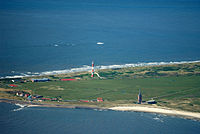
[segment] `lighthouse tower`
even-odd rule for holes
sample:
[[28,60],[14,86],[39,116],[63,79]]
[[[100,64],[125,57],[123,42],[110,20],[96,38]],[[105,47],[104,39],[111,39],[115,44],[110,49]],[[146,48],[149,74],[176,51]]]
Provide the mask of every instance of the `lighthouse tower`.
[[139,88],[138,100],[138,104],[141,104],[142,102],[142,97],[141,90]]
[[94,77],[94,62],[92,60],[92,68],[91,77]]

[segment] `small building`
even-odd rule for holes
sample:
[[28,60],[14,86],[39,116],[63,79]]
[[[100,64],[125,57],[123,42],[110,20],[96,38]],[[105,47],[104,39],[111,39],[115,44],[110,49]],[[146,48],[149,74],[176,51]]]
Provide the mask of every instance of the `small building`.
[[17,85],[13,84],[9,84],[10,87],[19,87]]
[[58,101],[58,98],[51,98],[51,101]]
[[43,98],[43,96],[39,95],[33,95],[32,98],[34,99],[38,99]]
[[139,90],[138,99],[138,104],[141,104],[142,102],[142,97],[141,90]]
[[16,95],[22,97],[24,96],[24,93],[22,92],[16,92]]
[[30,94],[25,94],[24,97],[26,97],[26,98],[30,96]]
[[103,102],[103,99],[101,98],[97,98],[97,102]]
[[75,81],[77,79],[59,79],[62,81]]
[[154,104],[158,103],[154,100],[150,100],[146,102],[149,104]]
[[88,104],[89,100],[80,100],[80,102],[87,102]]
[[20,93],[19,96],[22,97],[25,95],[22,93]]
[[41,100],[46,101],[46,100],[50,101],[52,99],[50,98],[41,98]]
[[29,95],[27,99],[30,101],[34,100],[32,99],[32,95]]
[[39,95],[34,96],[38,99],[41,98],[43,98],[43,96]]
[[51,80],[47,78],[43,78],[41,79],[31,79],[32,82],[46,82]]

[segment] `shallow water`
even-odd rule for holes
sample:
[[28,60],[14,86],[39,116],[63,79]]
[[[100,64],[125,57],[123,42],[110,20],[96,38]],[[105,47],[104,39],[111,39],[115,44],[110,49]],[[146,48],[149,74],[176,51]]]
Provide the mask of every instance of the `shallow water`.
[[27,107],[22,108],[17,105],[5,103],[0,103],[0,129],[2,134],[9,134],[18,133],[22,134],[33,133],[49,133],[47,134],[59,133],[81,134],[85,133],[90,134],[103,134],[119,134],[123,133],[130,134],[144,134],[148,133],[161,134],[159,133],[166,134],[198,134],[200,131],[200,122],[198,121],[191,120],[180,118],[163,115],[146,113],[138,112],[129,112],[107,111],[103,111],[83,109],[77,109],[55,108]]

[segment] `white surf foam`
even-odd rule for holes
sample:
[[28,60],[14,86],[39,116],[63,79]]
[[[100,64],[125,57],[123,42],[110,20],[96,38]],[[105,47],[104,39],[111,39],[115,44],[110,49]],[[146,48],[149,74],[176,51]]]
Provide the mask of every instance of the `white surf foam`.
[[19,108],[17,109],[12,110],[14,111],[19,111],[23,109],[24,108]]
[[2,79],[5,78],[23,78],[25,76],[19,75],[14,75],[16,76],[11,76],[1,77]]
[[21,107],[13,110],[14,111],[19,111],[25,108],[26,107],[28,106],[26,105],[16,103],[15,105]]
[[156,117],[154,118],[153,119],[160,122],[164,122],[161,118]]
[[[86,65],[81,66],[83,67],[78,68],[74,68],[61,70],[47,71],[39,73],[37,72],[31,72],[31,75],[30,72],[25,73],[21,73],[20,75],[11,76],[1,77],[2,78],[19,78],[35,76],[50,75],[60,74],[76,72],[90,71],[92,68],[93,67]],[[188,61],[172,62],[173,61],[169,62],[150,62],[136,63],[128,64],[112,65],[105,65],[95,66],[95,69],[115,69],[119,68],[136,67],[146,66],[163,65],[179,64],[188,63],[193,63],[200,62],[200,60],[196,60],[198,61]]]

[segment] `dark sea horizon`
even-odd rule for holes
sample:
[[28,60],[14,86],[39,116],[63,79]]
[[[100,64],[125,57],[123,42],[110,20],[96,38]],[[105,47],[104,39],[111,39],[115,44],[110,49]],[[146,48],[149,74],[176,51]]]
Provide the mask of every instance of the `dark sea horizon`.
[[31,74],[40,74],[43,72],[51,72],[57,70],[67,70],[75,68],[83,68],[84,65],[89,66],[93,60],[97,66],[119,65],[156,62],[169,62],[192,61],[200,60],[200,1],[198,0],[118,0],[47,0],[43,1],[37,0],[0,0],[0,77],[13,76],[25,76]]

